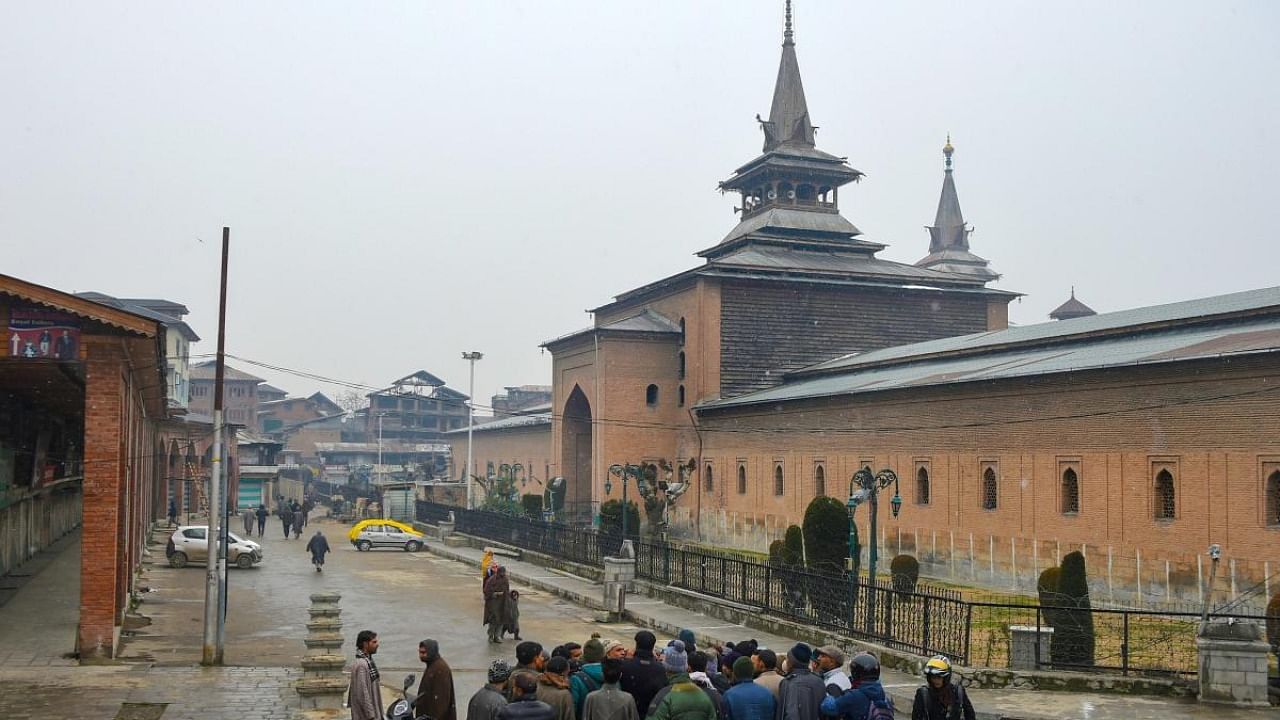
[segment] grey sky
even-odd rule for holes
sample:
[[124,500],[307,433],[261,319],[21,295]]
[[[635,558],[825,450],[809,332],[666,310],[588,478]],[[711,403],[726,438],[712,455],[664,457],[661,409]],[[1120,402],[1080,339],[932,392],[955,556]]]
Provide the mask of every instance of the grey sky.
[[[465,350],[483,350],[475,395],[484,401],[503,385],[550,383],[550,356],[539,353],[539,342],[590,324],[585,312],[625,290],[699,264],[692,253],[717,243],[734,224],[733,201],[714,187],[761,148],[755,113],[767,114],[781,43],[782,0],[651,0],[647,2],[191,3],[5,3],[0,6],[0,82],[6,98],[0,118],[0,271],[65,290],[162,297],[187,303],[207,353],[216,336],[218,238],[223,224],[233,227],[229,353],[375,386],[423,367],[466,391]],[[1279,161],[1280,4],[1272,2],[796,2],[796,43],[819,146],[869,175],[841,195],[842,211],[871,239],[891,245],[880,256],[911,263],[924,255],[942,176],[941,145],[952,132],[958,189],[975,250],[1005,276],[996,286],[1028,294],[1010,309],[1014,323],[1038,322],[1076,286],[1078,298],[1105,311],[1277,284],[1273,216]],[[305,379],[243,366],[292,392],[339,390]]]

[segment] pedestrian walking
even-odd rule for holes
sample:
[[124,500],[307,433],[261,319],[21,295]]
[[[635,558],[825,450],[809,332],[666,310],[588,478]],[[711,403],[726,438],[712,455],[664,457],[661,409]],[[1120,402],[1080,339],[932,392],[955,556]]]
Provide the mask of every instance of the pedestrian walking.
[[755,666],[751,657],[739,656],[732,665],[733,684],[724,695],[727,720],[774,720],[777,702],[771,690],[754,681]]
[[313,564],[317,572],[322,572],[325,556],[330,550],[327,539],[319,529],[309,541],[305,550],[311,554]]
[[304,517],[301,509],[300,509],[293,513],[293,533],[295,539],[299,539],[303,529],[304,523]]
[[519,606],[519,592],[513,588],[509,593],[509,598],[506,610],[506,619],[503,633],[510,632],[513,636],[515,641],[521,641],[519,619],[520,615]]
[[812,651],[809,646],[803,643],[797,643],[788,653],[786,662],[787,674],[780,683],[779,694],[779,702],[775,714],[776,720],[817,720],[822,702],[827,695],[826,688],[821,679],[809,670],[809,664],[812,658]]
[[314,501],[308,497],[302,502],[303,520],[303,526],[306,527],[309,522],[309,515],[315,507]]
[[498,716],[499,720],[556,720],[556,710],[546,703],[537,699],[537,691],[539,687],[537,676],[527,673],[513,674],[510,680],[514,698],[500,711]]
[[485,597],[483,622],[488,625],[488,638],[490,643],[501,643],[499,634],[506,622],[508,613],[507,606],[510,599],[510,587],[505,568],[499,565],[493,575],[484,584]]
[[556,720],[575,720],[576,716],[568,678],[569,666],[569,661],[562,657],[553,657],[546,662],[544,672],[539,676],[537,694],[538,699],[550,705],[556,712]]
[[712,701],[704,691],[690,680],[688,658],[683,641],[676,639],[663,652],[663,666],[668,678],[668,685],[655,696],[649,705],[649,717],[655,720],[716,720],[717,713]]
[[426,665],[419,686],[415,703],[415,717],[425,716],[435,720],[456,720],[456,701],[451,668],[440,654],[438,641],[431,639],[426,639],[420,642],[418,650],[420,660]]
[[647,714],[651,700],[667,682],[660,658],[655,658],[653,650],[656,643],[656,637],[651,631],[641,630],[634,635],[635,648],[633,655],[622,664],[623,672],[620,684],[620,689],[630,694],[635,700],[639,715],[643,717]]
[[168,522],[170,527],[177,526],[177,508],[175,499],[171,498],[168,505]]
[[924,669],[926,685],[917,689],[912,708],[912,720],[975,720],[976,714],[967,693],[961,685],[952,683],[952,671],[950,661],[944,656],[938,655],[929,660]]
[[480,688],[471,698],[468,704],[466,720],[498,720],[501,712],[508,703],[504,693],[512,672],[511,668],[505,660],[497,659],[490,664],[487,675],[488,683]]
[[255,511],[251,508],[245,508],[241,514],[242,523],[246,537],[252,537],[252,533],[255,520]]
[[379,684],[379,673],[373,658],[377,651],[379,642],[375,631],[363,630],[358,633],[356,640],[356,658],[351,667],[351,675],[348,693],[348,704],[351,710],[351,720],[382,720],[383,707]]
[[282,523],[282,531],[284,539],[288,539],[291,530],[292,518],[292,512],[288,505],[283,504],[279,506],[278,515]]
[[635,699],[628,693],[620,689],[619,685],[623,670],[623,661],[615,658],[606,658],[602,663],[602,674],[603,682],[601,688],[588,694],[586,698],[580,720],[639,720]]
[[258,534],[260,538],[264,537],[267,518],[269,514],[264,504],[260,504],[256,512]]

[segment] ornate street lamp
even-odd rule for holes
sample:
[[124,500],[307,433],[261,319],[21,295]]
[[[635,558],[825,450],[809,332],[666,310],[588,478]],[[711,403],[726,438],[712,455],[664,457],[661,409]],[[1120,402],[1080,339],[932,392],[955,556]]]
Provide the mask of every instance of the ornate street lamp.
[[[855,555],[856,549],[856,528],[854,524],[854,514],[858,506],[864,503],[869,503],[871,516],[870,520],[869,577],[872,587],[868,594],[868,629],[874,628],[876,598],[875,585],[878,557],[878,493],[892,484],[894,488],[894,495],[890,502],[892,514],[896,518],[899,514],[902,503],[899,491],[897,474],[887,468],[873,474],[868,465],[855,473],[851,479],[849,497],[846,504],[850,517],[850,564],[851,570],[856,566]],[[856,583],[857,578],[853,577],[852,582]]]

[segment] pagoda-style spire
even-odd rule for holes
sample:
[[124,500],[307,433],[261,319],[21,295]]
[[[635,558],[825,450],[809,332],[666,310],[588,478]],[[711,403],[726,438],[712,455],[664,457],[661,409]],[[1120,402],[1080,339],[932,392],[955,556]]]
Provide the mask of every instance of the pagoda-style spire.
[[961,210],[953,174],[953,148],[949,133],[943,151],[945,159],[944,180],[933,226],[925,226],[930,235],[929,255],[915,264],[916,266],[981,277],[990,281],[1000,276],[988,267],[988,261],[970,252],[968,236],[973,230],[968,227]]
[[1067,320],[1082,317],[1092,316],[1098,314],[1093,309],[1078,300],[1074,294],[1074,286],[1072,286],[1069,299],[1049,314],[1049,317],[1054,320]]
[[932,253],[948,249],[968,250],[968,235],[971,230],[967,229],[960,206],[953,176],[952,157],[954,152],[949,133],[943,151],[945,159],[944,181],[933,226],[928,227],[931,236],[930,251]]
[[764,152],[768,152],[785,143],[797,143],[810,147],[815,145],[814,128],[810,120],[795,49],[791,1],[786,0],[783,48],[769,118],[761,123],[765,134]]

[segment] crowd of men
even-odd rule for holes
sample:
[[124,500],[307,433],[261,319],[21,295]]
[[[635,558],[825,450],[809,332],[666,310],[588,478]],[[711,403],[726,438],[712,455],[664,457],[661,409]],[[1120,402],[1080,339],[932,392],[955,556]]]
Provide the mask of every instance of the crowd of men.
[[[594,635],[584,644],[566,643],[548,651],[539,643],[527,640],[516,645],[515,666],[500,658],[489,665],[486,684],[469,698],[465,720],[743,720],[892,720],[894,706],[880,683],[880,663],[872,653],[862,652],[851,657],[846,674],[844,653],[835,646],[812,647],[803,643],[794,644],[783,657],[753,640],[698,648],[692,631],[686,630],[659,651],[654,633],[643,630],[636,633],[631,646]],[[927,684],[918,691],[912,711],[913,720],[974,720],[974,710],[961,686],[951,682],[951,667],[945,658],[935,657],[926,667]],[[424,640],[418,654],[427,667],[414,700],[414,716],[434,720],[458,720],[451,672],[435,640]],[[368,630],[359,633],[349,702],[353,720],[380,720],[383,706],[373,657],[377,649],[377,635]]]

